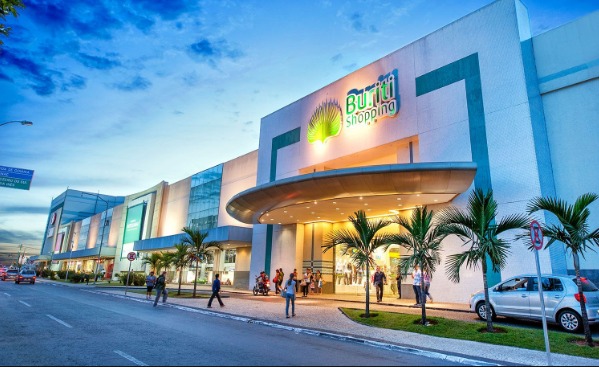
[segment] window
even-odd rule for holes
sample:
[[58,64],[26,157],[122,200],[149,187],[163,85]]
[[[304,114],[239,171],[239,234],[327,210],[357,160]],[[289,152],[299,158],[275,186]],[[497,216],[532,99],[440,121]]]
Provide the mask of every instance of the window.
[[225,263],[235,263],[236,257],[236,250],[234,249],[230,249],[232,250],[226,250],[225,253]]
[[[547,278],[545,277],[541,279],[543,286],[543,291],[563,291],[563,285],[559,279],[555,278]],[[532,290],[534,291],[538,291],[538,283],[537,278],[533,278],[532,281],[533,281],[533,285]]]
[[504,283],[497,288],[499,288],[498,290],[503,292],[510,291],[525,291],[527,290],[528,278],[515,278],[513,279],[508,281]]
[[220,203],[220,199],[222,179],[222,164],[196,174],[192,178],[189,203],[188,218],[187,223],[188,227],[202,231],[209,229],[216,228],[218,224],[218,215]]

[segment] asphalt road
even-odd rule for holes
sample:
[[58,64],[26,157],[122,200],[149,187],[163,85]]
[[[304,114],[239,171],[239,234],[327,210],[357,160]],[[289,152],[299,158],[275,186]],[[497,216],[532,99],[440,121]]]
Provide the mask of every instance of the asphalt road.
[[381,349],[358,344],[308,335],[204,315],[173,308],[160,306],[155,308],[149,303],[124,299],[104,294],[91,289],[73,288],[38,282],[34,285],[0,282],[0,365],[167,365],[421,365],[456,365],[447,361]]

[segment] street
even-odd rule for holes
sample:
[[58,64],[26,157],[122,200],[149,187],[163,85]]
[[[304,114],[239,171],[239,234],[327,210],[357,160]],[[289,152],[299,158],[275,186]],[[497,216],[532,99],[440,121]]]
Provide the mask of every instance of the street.
[[381,349],[358,344],[308,335],[204,315],[161,305],[155,308],[146,300],[130,300],[111,296],[90,288],[71,288],[43,282],[17,285],[12,282],[0,282],[0,306],[2,331],[0,364],[6,365],[315,365],[456,365],[447,361]]

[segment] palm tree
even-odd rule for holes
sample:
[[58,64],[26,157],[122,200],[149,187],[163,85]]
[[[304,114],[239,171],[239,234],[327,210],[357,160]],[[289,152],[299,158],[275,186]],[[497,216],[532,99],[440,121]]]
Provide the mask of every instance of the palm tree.
[[189,258],[191,262],[195,262],[196,268],[194,285],[193,296],[195,299],[196,295],[199,262],[205,261],[208,257],[210,252],[217,249],[222,251],[222,245],[218,242],[214,241],[204,242],[204,241],[208,235],[208,231],[203,233],[199,230],[187,227],[183,227],[183,231],[188,235],[182,239],[182,243],[189,245]]
[[173,264],[179,271],[178,290],[177,295],[181,295],[181,288],[183,268],[190,262],[189,257],[189,245],[182,243],[178,243],[180,244],[175,244],[175,251],[173,254]]
[[174,257],[174,252],[162,251],[160,254],[162,258],[161,264],[160,264],[162,268],[163,268],[165,272],[173,263]]
[[439,233],[444,236],[455,234],[470,248],[466,251],[448,256],[446,271],[450,280],[459,283],[460,279],[460,269],[465,264],[467,268],[477,269],[480,265],[482,269],[485,300],[485,308],[482,314],[486,314],[487,332],[494,332],[492,321],[493,312],[490,306],[487,275],[488,266],[487,261],[491,264],[493,271],[497,272],[504,268],[509,254],[510,243],[506,240],[497,237],[509,230],[525,228],[528,223],[527,217],[521,214],[513,214],[501,219],[500,224],[495,224],[498,204],[493,198],[492,190],[485,192],[477,188],[469,197],[466,210],[462,211],[454,207],[447,208],[439,214]]
[[143,264],[147,264],[151,266],[151,270],[152,269],[156,272],[158,272],[161,266],[163,259],[162,253],[158,253],[154,252],[155,253],[151,253],[149,257],[145,257],[142,261]]
[[369,283],[370,277],[369,273],[370,267],[375,265],[373,255],[375,250],[382,247],[387,248],[392,244],[392,234],[376,234],[382,229],[392,223],[383,219],[371,220],[367,219],[365,212],[361,210],[348,218],[354,228],[347,229],[338,229],[328,234],[325,239],[325,243],[323,253],[338,246],[342,247],[343,255],[351,252],[351,261],[359,268],[366,266],[366,307],[365,318],[370,317],[369,298]]
[[529,214],[542,210],[548,211],[557,217],[559,224],[548,224],[542,225],[543,235],[549,239],[545,249],[557,241],[562,242],[572,254],[573,258],[581,310],[585,337],[588,346],[594,346],[588,320],[588,316],[585,303],[580,274],[579,259],[580,255],[584,258],[585,251],[592,250],[591,245],[599,246],[599,227],[593,230],[589,230],[589,226],[588,219],[590,215],[589,205],[599,198],[598,194],[592,193],[587,193],[578,197],[573,206],[564,201],[556,198],[546,198],[538,197],[533,199],[529,204],[527,208]]
[[[428,211],[426,205],[424,208],[418,207],[414,210],[410,218],[397,216],[393,222],[406,229],[407,233],[399,233],[393,237],[393,242],[405,248],[411,255],[400,258],[400,266],[403,272],[405,272],[414,265],[418,265],[423,273],[426,272],[432,279],[432,275],[441,261],[440,255],[441,243],[444,237],[439,230],[439,227],[433,227],[434,211]],[[427,324],[426,313],[426,294],[422,293],[421,296],[422,321],[423,326]],[[424,290],[424,277],[421,277],[421,290]]]

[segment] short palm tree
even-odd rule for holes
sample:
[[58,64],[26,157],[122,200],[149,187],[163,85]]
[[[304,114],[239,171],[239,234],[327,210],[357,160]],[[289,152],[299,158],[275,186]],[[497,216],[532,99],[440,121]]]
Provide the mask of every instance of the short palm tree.
[[351,261],[359,268],[366,266],[366,308],[365,317],[370,317],[369,298],[369,283],[370,277],[369,273],[370,267],[375,265],[373,257],[375,250],[382,247],[387,248],[392,244],[392,234],[378,234],[380,230],[392,223],[383,219],[371,220],[367,219],[365,212],[361,210],[348,218],[354,228],[335,230],[327,235],[325,239],[325,243],[323,253],[338,246],[342,249],[344,255],[350,253]]
[[183,238],[182,243],[189,245],[189,259],[191,262],[195,262],[196,268],[194,285],[193,296],[195,299],[196,295],[197,283],[199,264],[200,262],[204,262],[209,257],[209,253],[217,249],[222,251],[222,245],[218,242],[214,241],[204,242],[208,235],[208,231],[203,233],[199,230],[187,227],[183,227],[183,231],[188,235]]
[[470,248],[466,251],[448,256],[446,271],[449,279],[455,282],[460,282],[460,269],[465,264],[467,268],[477,269],[480,265],[482,269],[485,300],[485,307],[482,314],[486,316],[487,332],[494,332],[492,321],[493,312],[490,305],[487,275],[488,266],[487,261],[491,264],[493,271],[497,272],[504,268],[510,251],[510,244],[507,240],[498,238],[498,236],[509,230],[525,228],[528,223],[527,217],[521,214],[513,214],[501,219],[499,223],[495,224],[498,205],[494,199],[492,190],[485,192],[478,188],[470,194],[465,212],[452,206],[439,213],[439,231],[443,236],[456,235]]
[[161,253],[153,252],[155,253],[151,253],[149,257],[145,257],[142,261],[143,264],[147,264],[150,265],[154,272],[158,272],[161,266],[162,262],[162,255]]
[[181,286],[182,280],[183,268],[188,265],[190,261],[189,258],[189,245],[182,243],[178,243],[180,244],[175,244],[175,251],[173,254],[173,264],[177,270],[179,270],[178,290],[177,295],[181,295]]
[[174,256],[174,252],[162,251],[160,254],[162,258],[161,264],[161,268],[163,268],[165,272],[173,264]]
[[[419,266],[423,274],[426,272],[431,278],[437,267],[441,261],[440,255],[441,243],[444,237],[439,230],[439,227],[433,225],[434,211],[428,211],[427,206],[415,208],[409,219],[405,217],[397,216],[394,221],[408,232],[397,234],[393,236],[393,242],[405,248],[410,255],[400,258],[400,266],[403,272],[407,272],[407,270],[415,265]],[[423,326],[427,324],[426,311],[426,295],[422,291],[421,296],[422,322]],[[421,277],[421,290],[425,290],[424,283],[424,277]]]
[[572,253],[578,289],[578,299],[580,303],[585,339],[588,345],[592,347],[594,345],[588,321],[588,316],[581,282],[579,260],[580,255],[584,258],[584,253],[589,250],[593,250],[591,245],[599,246],[599,228],[590,231],[588,220],[590,213],[588,206],[599,198],[597,194],[591,193],[587,193],[578,197],[573,206],[564,201],[556,198],[546,198],[538,197],[533,199],[529,204],[527,208],[529,214],[542,210],[548,211],[557,217],[559,224],[548,224],[542,225],[543,236],[549,239],[545,247],[546,249],[557,241],[564,244],[568,250]]

